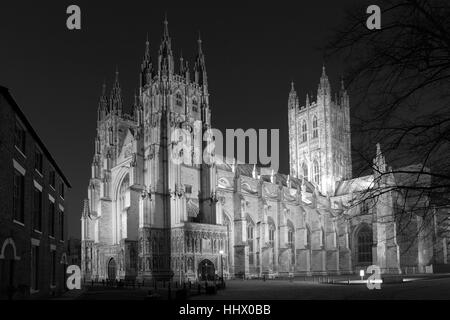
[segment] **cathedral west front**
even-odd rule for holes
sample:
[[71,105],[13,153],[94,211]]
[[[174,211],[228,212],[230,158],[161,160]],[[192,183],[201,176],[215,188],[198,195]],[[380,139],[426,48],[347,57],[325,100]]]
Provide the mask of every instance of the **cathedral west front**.
[[[178,141],[173,139],[173,131],[180,127],[194,133],[194,123],[201,123],[201,134],[211,128],[212,109],[210,105],[207,72],[201,40],[198,40],[198,52],[192,68],[182,57],[175,62],[166,20],[163,34],[156,61],[152,59],[148,40],[141,66],[140,87],[130,114],[124,112],[118,71],[109,97],[104,86],[98,108],[97,131],[88,192],[82,215],[82,271],[84,279],[158,279],[201,280],[223,275],[227,278],[273,277],[336,274],[350,274],[371,265],[378,265],[383,273],[402,273],[407,267],[422,271],[431,263],[433,255],[433,240],[426,231],[430,227],[426,220],[414,219],[412,229],[422,229],[422,235],[409,244],[408,228],[401,228],[402,222],[396,219],[396,204],[414,202],[393,191],[381,194],[377,199],[363,199],[364,192],[372,183],[389,184],[403,178],[390,174],[380,145],[374,146],[374,169],[372,175],[352,177],[350,102],[344,83],[333,95],[325,67],[322,68],[316,95],[307,97],[301,102],[292,83],[286,111],[289,134],[290,173],[285,174],[251,164],[238,164],[235,160],[187,165],[170,160]],[[192,137],[196,148],[203,150],[205,141]]]

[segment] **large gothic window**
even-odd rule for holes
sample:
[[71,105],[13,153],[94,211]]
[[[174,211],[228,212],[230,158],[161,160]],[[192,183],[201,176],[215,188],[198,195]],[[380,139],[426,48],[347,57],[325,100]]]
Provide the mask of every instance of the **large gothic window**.
[[194,112],[198,112],[198,102],[196,98],[193,98],[192,101],[192,111]]
[[269,224],[268,228],[269,234],[269,243],[273,245],[275,240],[275,230],[276,230],[274,222],[270,219],[268,222]]
[[182,107],[183,103],[183,98],[180,92],[177,92],[176,95],[176,106],[181,107]]
[[249,260],[249,264],[252,265],[254,264],[254,240],[253,242],[254,236],[254,224],[250,221],[248,221],[247,224],[247,238],[248,244]]
[[369,205],[367,201],[363,201],[361,204],[360,211],[361,211],[361,215],[365,215],[369,214]]
[[306,232],[305,247],[310,248],[311,248],[311,232],[309,226],[306,225]]
[[302,142],[306,142],[307,140],[307,124],[305,120],[303,120],[302,125]]
[[358,263],[362,263],[367,264],[372,263],[372,255],[373,237],[372,230],[369,226],[365,225],[363,225],[358,232],[357,237],[357,257]]
[[306,163],[303,163],[302,166],[303,177],[307,179],[308,179],[308,167]]
[[316,159],[313,164],[313,171],[314,181],[316,184],[320,184],[320,178],[319,165]]
[[313,138],[318,138],[318,121],[316,116],[314,116],[313,121]]

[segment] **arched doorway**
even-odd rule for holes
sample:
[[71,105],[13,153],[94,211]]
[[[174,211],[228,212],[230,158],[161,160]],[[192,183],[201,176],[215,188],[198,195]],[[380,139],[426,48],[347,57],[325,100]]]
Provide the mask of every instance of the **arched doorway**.
[[199,280],[203,281],[207,281],[207,280],[211,281],[214,280],[215,274],[215,267],[213,263],[209,260],[208,259],[204,259],[199,263],[198,270],[198,276]]
[[115,258],[111,258],[108,263],[108,280],[115,280],[116,278],[116,263],[114,259]]
[[14,284],[14,266],[15,262],[14,258],[13,247],[11,246],[6,246],[4,253],[4,258],[0,260],[0,294],[9,297],[13,288]]

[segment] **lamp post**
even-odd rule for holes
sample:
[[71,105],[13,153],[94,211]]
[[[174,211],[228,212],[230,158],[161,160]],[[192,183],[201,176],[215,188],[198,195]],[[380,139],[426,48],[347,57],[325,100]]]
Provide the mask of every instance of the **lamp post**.
[[223,256],[224,252],[225,251],[221,250],[218,252],[220,253],[221,261],[221,276],[222,288],[224,283],[223,264]]

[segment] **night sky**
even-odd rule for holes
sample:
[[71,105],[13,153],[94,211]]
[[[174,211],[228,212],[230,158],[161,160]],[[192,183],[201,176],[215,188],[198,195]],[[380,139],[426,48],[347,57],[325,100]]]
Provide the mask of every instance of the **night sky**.
[[[218,129],[255,128],[280,129],[280,172],[288,173],[288,147],[287,104],[290,82],[293,81],[302,102],[307,92],[316,92],[324,60],[321,48],[343,17],[345,6],[352,1],[330,1],[317,0],[307,3],[298,0],[293,2],[262,2],[186,1],[179,2],[155,1],[138,2],[134,1],[60,1],[53,3],[49,1],[3,1],[0,5],[0,84],[9,88],[21,108],[72,184],[66,203],[69,214],[69,236],[80,237],[80,216],[90,176],[97,116],[97,107],[103,81],[107,83],[109,92],[117,65],[119,72],[126,112],[130,110],[138,80],[147,32],[152,50],[152,59],[156,57],[162,34],[163,22],[166,12],[176,63],[181,50],[192,68],[200,30],[206,57],[213,127]],[[82,31],[69,31],[66,27],[66,8],[72,4],[80,5],[82,15]],[[325,64],[333,88],[337,88],[340,76],[344,71],[341,62],[328,60]]]

